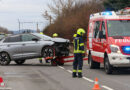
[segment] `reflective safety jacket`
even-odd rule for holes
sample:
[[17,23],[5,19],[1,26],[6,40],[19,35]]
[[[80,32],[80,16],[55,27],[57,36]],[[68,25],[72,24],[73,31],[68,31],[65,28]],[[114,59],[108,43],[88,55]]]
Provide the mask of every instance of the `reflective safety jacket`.
[[82,37],[75,37],[74,40],[74,53],[85,53],[84,48],[84,43]]

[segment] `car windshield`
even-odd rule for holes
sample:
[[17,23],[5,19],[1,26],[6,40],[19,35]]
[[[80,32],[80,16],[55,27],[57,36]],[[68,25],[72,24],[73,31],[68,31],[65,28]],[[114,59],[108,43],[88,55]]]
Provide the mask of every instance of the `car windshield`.
[[51,40],[52,38],[48,36],[37,33],[35,33],[33,34],[41,38],[42,39],[47,40]]
[[118,36],[130,36],[130,20],[109,20],[108,22],[107,20],[108,33],[109,37]]

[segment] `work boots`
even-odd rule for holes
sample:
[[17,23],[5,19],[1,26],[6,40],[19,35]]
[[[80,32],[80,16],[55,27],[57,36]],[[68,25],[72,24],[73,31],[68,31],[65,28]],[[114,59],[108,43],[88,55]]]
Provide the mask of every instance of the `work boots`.
[[81,72],[78,72],[78,78],[82,78],[83,77]]
[[77,76],[76,72],[73,72],[72,75],[73,78],[76,78]]

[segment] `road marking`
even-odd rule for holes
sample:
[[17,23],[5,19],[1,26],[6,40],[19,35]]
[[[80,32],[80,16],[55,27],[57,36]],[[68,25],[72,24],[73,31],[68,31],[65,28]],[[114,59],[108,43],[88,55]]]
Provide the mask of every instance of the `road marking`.
[[66,70],[70,73],[72,73],[72,71],[70,70]]
[[[83,77],[83,79],[88,81],[92,83],[95,81],[86,77]],[[115,90],[107,86],[104,85],[100,87],[107,89],[108,90]],[[66,70],[67,72],[72,73],[72,71],[70,70]],[[65,68],[60,66],[58,67],[65,70]]]
[[100,86],[108,90],[115,90],[107,86],[103,85],[104,86]]
[[11,90],[13,88],[9,88],[3,87],[4,88],[0,88],[0,90]]
[[94,82],[94,81],[88,78],[84,77],[82,78],[90,82]]
[[65,70],[65,68],[60,66],[58,67]]

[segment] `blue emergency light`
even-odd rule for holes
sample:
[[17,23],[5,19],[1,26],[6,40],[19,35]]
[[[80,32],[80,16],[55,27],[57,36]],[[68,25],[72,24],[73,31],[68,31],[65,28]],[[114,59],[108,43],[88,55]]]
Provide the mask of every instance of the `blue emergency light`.
[[110,11],[106,11],[108,12],[102,12],[102,15],[105,16],[111,16],[112,14],[112,12]]
[[123,48],[122,46],[123,52],[125,52],[126,54],[130,54],[130,46],[124,46]]
[[125,51],[130,51],[130,47],[125,47],[125,49],[124,47]]

